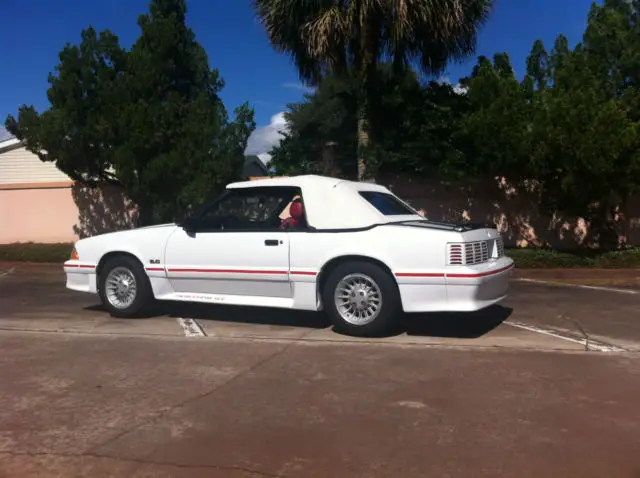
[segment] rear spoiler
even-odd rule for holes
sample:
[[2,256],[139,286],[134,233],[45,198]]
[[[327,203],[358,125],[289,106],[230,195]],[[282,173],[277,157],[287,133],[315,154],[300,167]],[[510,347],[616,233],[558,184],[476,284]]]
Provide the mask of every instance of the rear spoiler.
[[423,220],[408,221],[392,222],[386,224],[391,225],[400,225],[412,227],[418,227],[450,230],[458,232],[466,232],[481,229],[497,229],[497,225],[493,224],[476,222],[456,222],[458,223],[451,222],[433,221],[425,219]]
[[465,228],[467,230],[488,229],[495,229],[497,230],[498,228],[496,224],[483,223],[477,222],[464,222],[459,224],[460,226]]

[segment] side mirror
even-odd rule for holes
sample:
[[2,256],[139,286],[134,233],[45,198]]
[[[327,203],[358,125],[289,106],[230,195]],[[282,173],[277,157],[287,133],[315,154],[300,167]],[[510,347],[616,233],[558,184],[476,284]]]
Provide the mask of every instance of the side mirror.
[[182,224],[182,228],[187,232],[195,232],[197,229],[198,222],[196,218],[191,216],[185,219]]

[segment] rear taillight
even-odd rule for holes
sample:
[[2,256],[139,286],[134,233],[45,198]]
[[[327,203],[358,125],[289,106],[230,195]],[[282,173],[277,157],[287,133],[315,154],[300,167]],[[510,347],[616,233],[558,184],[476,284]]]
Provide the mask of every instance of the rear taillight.
[[76,249],[74,247],[71,253],[70,259],[73,260],[79,260],[79,256]]

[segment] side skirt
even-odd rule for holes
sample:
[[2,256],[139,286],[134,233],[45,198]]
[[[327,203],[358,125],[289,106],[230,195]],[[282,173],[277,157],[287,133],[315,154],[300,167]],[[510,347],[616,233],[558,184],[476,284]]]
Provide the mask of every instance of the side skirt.
[[245,306],[269,307],[280,308],[293,309],[294,300],[290,298],[279,298],[254,296],[227,295],[192,293],[179,293],[173,293],[157,296],[156,299],[161,300],[192,302]]

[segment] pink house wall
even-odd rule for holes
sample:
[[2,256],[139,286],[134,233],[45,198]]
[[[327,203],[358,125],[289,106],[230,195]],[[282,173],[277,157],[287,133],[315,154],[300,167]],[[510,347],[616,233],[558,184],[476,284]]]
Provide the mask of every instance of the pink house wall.
[[27,241],[42,243],[73,242],[76,237],[73,227],[78,218],[78,209],[75,204],[71,192],[71,185],[64,187],[56,186],[48,188],[8,189],[0,189],[0,224],[4,225],[0,229],[0,244]]
[[133,227],[135,220],[135,216],[128,206],[128,202],[122,193],[115,188],[91,189],[67,182],[60,183],[25,184],[8,186],[0,186],[0,238],[0,244],[19,242],[49,243],[72,242],[82,237]]

